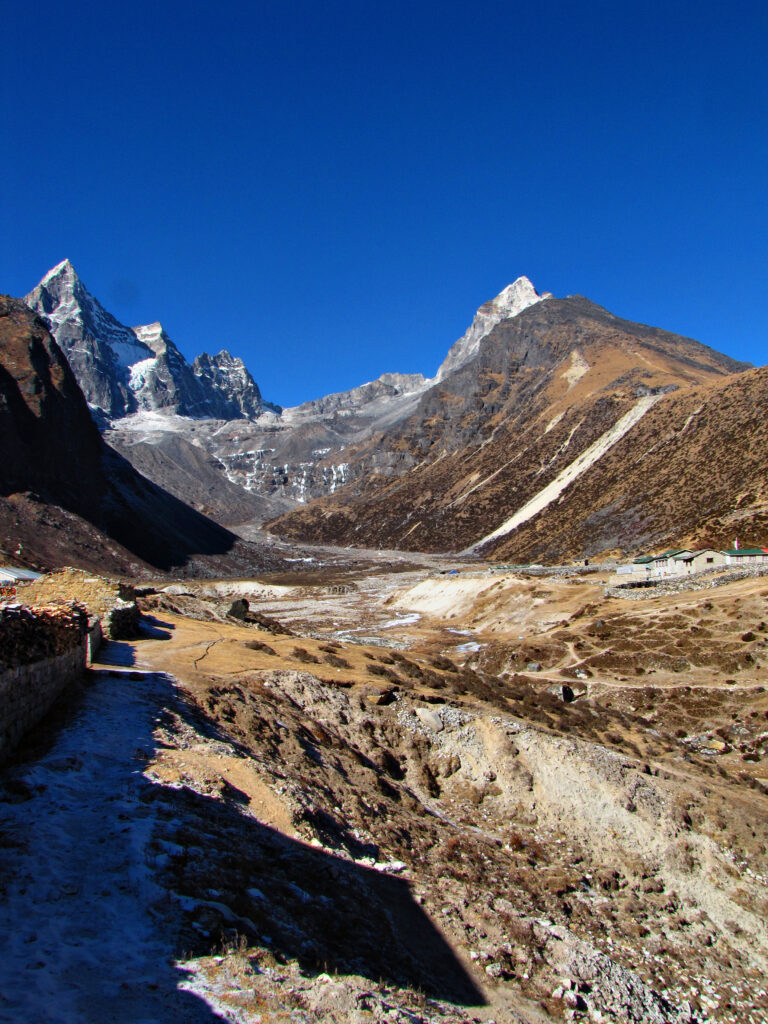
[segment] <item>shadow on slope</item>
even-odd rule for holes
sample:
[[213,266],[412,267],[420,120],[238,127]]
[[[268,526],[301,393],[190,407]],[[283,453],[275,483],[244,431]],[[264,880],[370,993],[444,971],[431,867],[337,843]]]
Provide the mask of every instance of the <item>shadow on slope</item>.
[[96,557],[100,545],[103,557],[119,557],[108,542],[114,541],[136,558],[162,571],[187,565],[193,556],[226,556],[236,544],[237,537],[136,472],[127,460],[104,444],[91,417],[83,395],[64,356],[44,324],[22,302],[0,296],[0,498],[27,496],[39,506],[52,506],[51,516],[20,501],[0,519],[17,515],[11,534],[4,531],[0,543],[14,553],[30,517],[38,519],[37,528],[28,528],[24,556],[50,565],[50,552],[59,549],[63,558],[77,557],[77,538],[68,543],[67,512],[82,519],[107,537],[92,535],[85,524],[73,523],[76,535],[84,538]]
[[[180,898],[187,917],[181,947],[198,955],[205,955],[236,932],[251,946],[267,947],[278,960],[296,961],[303,973],[311,976],[323,972],[362,975],[370,980],[418,990],[428,996],[462,1005],[485,1005],[485,998],[447,941],[413,897],[408,882],[295,840],[242,811],[250,799],[226,780],[217,795],[204,794],[187,787],[151,786],[145,798],[162,805],[161,820],[181,823],[167,838],[184,849],[167,864],[161,883]],[[190,728],[214,744],[223,742],[247,758],[254,752],[240,745],[183,693],[177,693],[172,710],[164,715],[171,730],[184,733]],[[349,846],[358,847],[361,855],[373,852],[351,836]]]
[[[184,846],[195,850],[196,856],[186,852],[174,860],[166,884],[184,897],[196,955],[208,954],[213,936],[222,941],[233,931],[245,938],[249,946],[267,946],[278,960],[296,960],[305,975],[323,972],[361,975],[369,979],[421,991],[427,996],[464,1005],[482,1005],[486,1001],[444,937],[413,898],[408,882],[296,841],[246,815],[240,809],[249,798],[227,784],[223,801],[185,789],[153,791],[152,795],[183,821]],[[209,932],[209,938],[200,938],[199,929]],[[212,892],[217,894],[213,899],[200,896]]]
[[232,533],[139,474],[123,456],[104,445],[103,467],[111,486],[106,494],[96,526],[101,522],[106,533],[144,561],[162,571],[187,564],[192,555],[224,555],[231,551],[237,539]]
[[[0,907],[0,928],[7,940],[0,968],[0,1019],[49,1020],[53,1007],[58,1024],[93,1024],[106,1018],[121,1024],[152,1018],[168,1024],[212,1024],[222,1018],[194,990],[198,985],[184,959],[217,952],[234,931],[252,947],[268,948],[278,962],[296,961],[307,976],[326,970],[362,975],[467,1006],[485,1001],[444,938],[413,899],[408,883],[302,844],[257,821],[243,810],[244,794],[221,778],[219,794],[202,794],[182,785],[149,781],[142,771],[166,747],[176,749],[205,741],[214,757],[225,743],[230,757],[238,747],[163,675],[109,667],[92,670],[87,685],[48,718],[49,742],[33,747],[0,777],[0,820],[4,898]],[[111,660],[128,661],[117,648]]]

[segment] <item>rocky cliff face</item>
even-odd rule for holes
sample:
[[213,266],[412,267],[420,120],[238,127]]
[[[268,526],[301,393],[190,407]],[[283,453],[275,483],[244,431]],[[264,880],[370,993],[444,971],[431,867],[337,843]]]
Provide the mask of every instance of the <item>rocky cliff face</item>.
[[259,389],[242,360],[232,356],[227,350],[222,350],[218,355],[210,356],[206,353],[197,356],[192,365],[193,372],[203,387],[207,402],[206,411],[208,416],[219,419],[256,418],[260,415],[264,407]]
[[22,302],[3,297],[0,302],[0,493],[5,495],[18,491],[30,490],[56,496],[66,503],[76,503],[83,492],[100,498],[104,482],[101,469],[102,443],[68,362],[41,320],[33,315]]
[[42,316],[65,354],[97,420],[116,419],[141,411],[160,410],[194,418],[212,417],[226,419],[258,416],[262,409],[261,395],[257,386],[242,362],[224,351],[213,357],[203,354],[191,366],[158,323],[132,328],[122,325],[88,292],[69,261],[65,260],[52,269],[24,299],[29,307]]
[[466,333],[452,346],[437,373],[436,380],[440,381],[469,360],[477,353],[480,343],[497,324],[514,317],[528,307],[552,296],[548,291],[539,296],[528,277],[521,276],[505,288],[494,298],[480,307]]

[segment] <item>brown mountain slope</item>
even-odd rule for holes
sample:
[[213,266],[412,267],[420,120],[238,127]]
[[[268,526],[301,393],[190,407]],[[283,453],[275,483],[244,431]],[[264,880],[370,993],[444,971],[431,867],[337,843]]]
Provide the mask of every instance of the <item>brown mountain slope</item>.
[[489,549],[497,557],[526,560],[581,557],[611,551],[637,551],[655,546],[731,547],[736,536],[745,544],[768,544],[768,423],[765,412],[768,401],[768,366],[714,384],[667,396],[552,506]]
[[[633,399],[643,394],[702,383],[749,367],[692,340],[655,328],[622,320],[582,296],[563,299],[547,299],[496,325],[482,341],[476,356],[426,391],[411,414],[363,444],[344,449],[348,477],[359,491],[368,487],[367,473],[398,473],[424,461],[489,440],[497,430],[513,421],[527,422],[542,412],[550,419],[599,395]],[[338,454],[330,454],[327,461],[338,460]]]
[[[348,449],[344,456],[368,468],[368,473],[335,496],[280,518],[270,528],[282,535],[351,544],[375,544],[425,550],[460,550],[478,542],[556,481],[566,471],[576,473],[612,446],[635,419],[641,421],[653,404],[669,393],[723,380],[746,366],[686,338],[621,320],[582,297],[543,301],[495,327],[483,341],[476,357],[426,393],[414,415],[356,451]],[[507,539],[499,550],[505,554],[510,545]],[[409,470],[393,481],[393,472]]]
[[128,462],[102,442],[69,365],[43,322],[20,301],[0,296],[0,548],[7,558],[48,567],[74,562],[92,567],[126,572],[148,567],[162,570],[187,566],[202,558],[233,559],[239,566],[272,563],[275,559],[259,559],[259,551],[238,544],[236,537],[136,473]]

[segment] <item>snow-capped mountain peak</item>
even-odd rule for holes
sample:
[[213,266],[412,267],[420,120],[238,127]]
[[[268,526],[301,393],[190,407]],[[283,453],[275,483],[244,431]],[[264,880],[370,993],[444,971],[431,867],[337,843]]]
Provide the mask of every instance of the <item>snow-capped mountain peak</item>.
[[540,295],[526,276],[520,276],[500,292],[496,297],[482,305],[478,310],[467,332],[452,346],[439,370],[435,379],[439,381],[472,358],[477,351],[482,340],[499,322],[515,316],[530,306],[552,296],[548,291]]
[[[132,328],[119,323],[86,289],[69,260],[65,259],[48,272],[37,287],[25,297],[26,304],[43,317],[64,352],[99,423],[141,411],[161,410],[189,417],[227,419],[259,416],[262,406],[259,390],[241,360],[222,353],[213,360],[216,372],[203,373],[189,364],[158,321]],[[221,366],[216,362],[226,356]]]

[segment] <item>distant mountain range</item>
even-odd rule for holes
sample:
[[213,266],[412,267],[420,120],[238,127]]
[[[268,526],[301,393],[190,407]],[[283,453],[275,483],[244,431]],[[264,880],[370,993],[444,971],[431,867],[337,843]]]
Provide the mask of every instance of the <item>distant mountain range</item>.
[[[245,365],[224,351],[187,362],[159,324],[130,328],[120,325],[87,290],[67,260],[48,273],[25,301],[42,316],[66,354],[106,441],[165,490],[225,524],[278,519],[269,528],[297,540],[434,550],[471,550],[494,557],[554,559],[632,550],[681,535],[719,540],[739,473],[729,466],[728,425],[688,404],[702,401],[702,409],[729,405],[731,422],[748,423],[762,386],[762,373],[687,338],[621,319],[579,295],[558,299],[520,277],[478,310],[466,333],[450,348],[435,378],[388,373],[372,382],[287,409],[265,402]],[[745,487],[754,494],[758,519],[762,492],[759,458]],[[674,447],[675,478],[654,453]],[[699,485],[715,471],[719,476],[706,487],[707,503]],[[656,436],[664,422],[672,433],[665,441]]]

